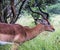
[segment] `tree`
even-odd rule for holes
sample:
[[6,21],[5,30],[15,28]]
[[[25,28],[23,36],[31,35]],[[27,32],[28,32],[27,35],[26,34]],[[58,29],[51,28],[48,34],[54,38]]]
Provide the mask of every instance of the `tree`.
[[[46,5],[55,4],[56,2],[56,0],[50,0],[52,1],[48,0],[18,0],[18,3],[15,4],[15,2],[14,4],[15,0],[11,0],[9,1],[11,6],[11,9],[8,10],[12,12],[8,13],[5,12],[8,12],[7,7],[8,9],[8,4],[4,3],[8,1],[9,0],[4,1],[6,0],[0,0],[0,8],[1,6],[0,11],[0,22],[9,23],[14,24],[17,20],[18,19],[20,14],[21,14],[21,10],[25,9],[24,10],[28,9],[26,10],[30,12],[28,13],[33,12],[31,14],[36,22],[36,19],[39,19],[40,14],[42,17],[42,18],[47,19],[49,19],[49,14],[48,13],[43,11],[46,7]],[[18,14],[16,14],[16,6],[19,5],[20,3]],[[34,7],[39,9],[35,9],[37,10],[35,11],[31,8],[35,8]],[[33,14],[37,14],[38,16],[38,17],[35,15]],[[7,20],[10,19],[10,22]]]

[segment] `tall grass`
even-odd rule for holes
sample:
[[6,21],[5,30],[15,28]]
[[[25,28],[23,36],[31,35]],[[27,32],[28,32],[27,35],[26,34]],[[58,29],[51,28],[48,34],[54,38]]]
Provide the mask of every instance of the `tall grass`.
[[[60,50],[60,25],[57,26],[57,25],[54,25],[55,28],[55,32],[44,32],[39,35],[37,37],[29,41],[27,41],[17,48],[19,48],[19,50]],[[35,21],[31,17],[27,17],[27,18],[26,17],[24,18],[24,17],[20,18],[20,21],[21,23],[20,24],[24,25],[25,24],[26,25],[26,23],[29,23],[27,24],[28,26],[32,26],[33,27],[34,24],[33,22]],[[0,50],[10,50],[11,45],[4,45],[4,46],[0,46]],[[22,19],[24,20],[22,21]],[[19,21],[17,23],[19,23]],[[30,19],[30,20],[27,19]],[[56,20],[58,22],[58,21]],[[27,21],[29,21],[27,22]],[[26,19],[26,20],[25,19]],[[23,22],[24,21],[24,22]],[[26,23],[25,22],[26,22]],[[54,24],[54,23],[53,23]]]

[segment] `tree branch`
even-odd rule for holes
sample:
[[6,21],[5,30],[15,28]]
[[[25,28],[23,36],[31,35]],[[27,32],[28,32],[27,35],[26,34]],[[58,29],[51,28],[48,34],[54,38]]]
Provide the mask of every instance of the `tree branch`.
[[42,18],[47,19],[49,19],[49,14],[45,12],[43,12],[40,8],[40,6],[37,0],[35,0],[36,3],[38,8],[39,8],[40,13],[43,15]]
[[4,8],[2,6],[3,2],[4,1],[0,0],[0,22],[5,23],[5,22],[2,10]]
[[11,22],[12,24],[16,22],[18,18],[21,13],[21,11],[24,5],[27,0],[23,0],[23,1],[19,9],[18,15],[13,19],[13,22]]

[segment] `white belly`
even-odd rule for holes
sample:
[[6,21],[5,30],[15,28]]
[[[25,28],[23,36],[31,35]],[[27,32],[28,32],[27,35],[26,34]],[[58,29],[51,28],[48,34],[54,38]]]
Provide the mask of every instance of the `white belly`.
[[0,41],[4,41],[9,42],[13,41],[14,37],[13,35],[4,34],[0,34]]

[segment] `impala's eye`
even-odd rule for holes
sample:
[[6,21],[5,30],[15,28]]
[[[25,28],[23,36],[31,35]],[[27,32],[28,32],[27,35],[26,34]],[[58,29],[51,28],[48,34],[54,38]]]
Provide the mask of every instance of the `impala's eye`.
[[48,24],[49,25],[50,25],[49,21]]

